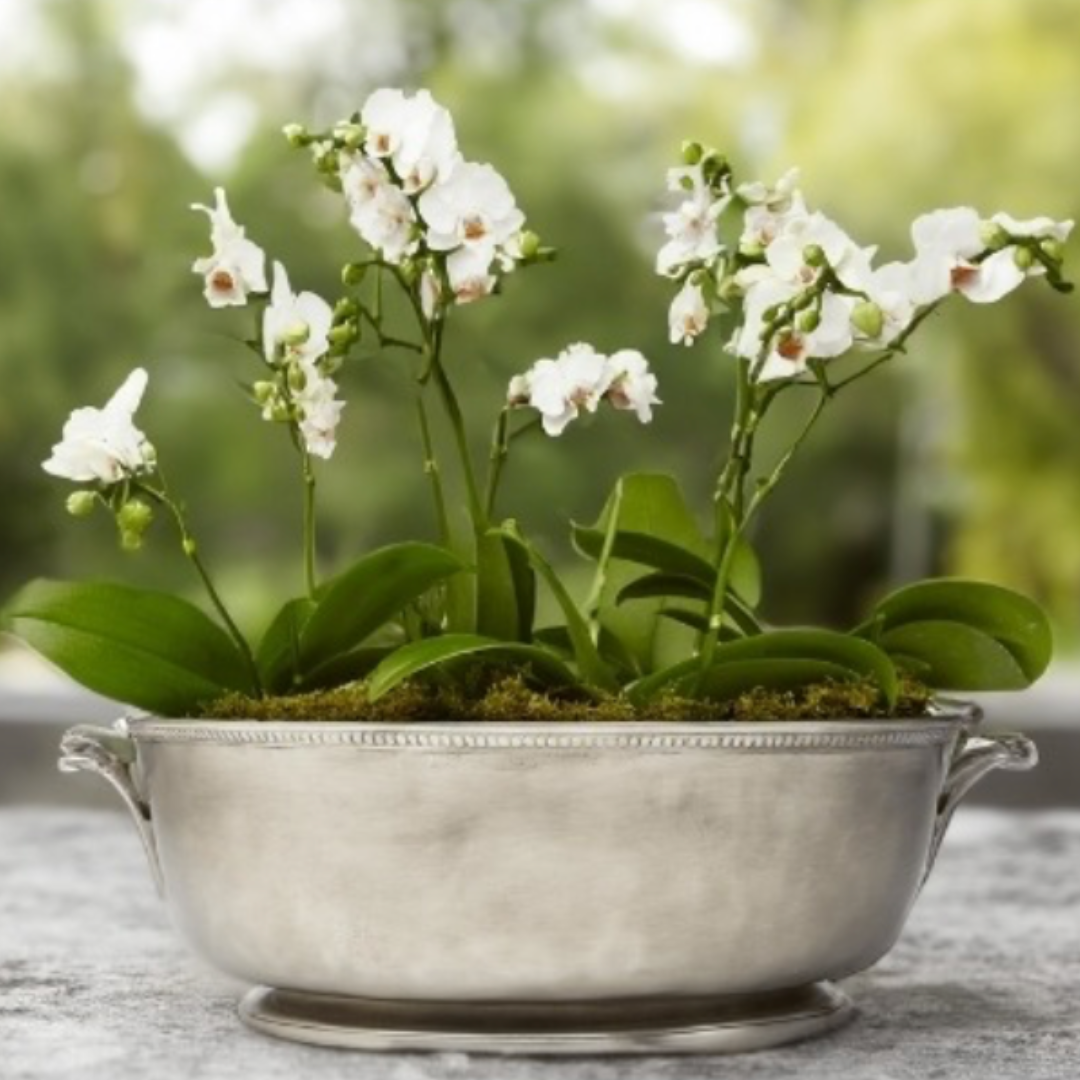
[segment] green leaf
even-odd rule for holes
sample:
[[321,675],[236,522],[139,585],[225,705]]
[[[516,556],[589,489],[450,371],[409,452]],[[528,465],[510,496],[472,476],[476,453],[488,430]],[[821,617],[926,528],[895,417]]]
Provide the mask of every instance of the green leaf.
[[[614,670],[621,675],[630,678],[640,674],[635,665],[635,659],[627,650],[624,644],[613,634],[601,626],[596,645],[601,658]],[[573,659],[574,654],[573,643],[566,626],[553,626],[537,630],[533,636],[533,640],[567,658]]]
[[[914,584],[894,592],[877,605],[870,618],[856,633],[868,637],[881,636],[883,641],[894,630],[907,624],[925,622],[963,624],[991,638],[1009,652],[1025,679],[1016,688],[1028,685],[1044,673],[1052,654],[1052,635],[1048,620],[1040,607],[1026,596],[993,584],[957,579],[935,579]],[[980,689],[1005,688],[970,684],[976,668],[987,661],[990,652],[977,639],[965,637],[949,646],[954,667],[963,641],[972,642],[973,653],[970,669],[966,672],[963,686],[931,683],[941,689]],[[996,672],[986,667],[987,675],[999,683],[1004,679],[1012,684],[1013,676],[1007,666]]]
[[683,575],[655,572],[632,580],[618,592],[615,602],[619,605],[631,600],[655,598],[682,598],[699,600],[705,602],[711,599],[711,589],[697,580]]
[[477,632],[481,635],[505,640],[528,641],[531,637],[536,605],[536,576],[523,549],[497,533],[487,533],[477,538]]
[[512,522],[506,522],[498,532],[509,542],[519,546],[535,570],[544,580],[560,607],[566,622],[566,628],[572,644],[576,666],[583,680],[591,686],[604,690],[613,691],[618,689],[618,683],[610,667],[602,658],[594,641],[588,623],[553,568],[534,546],[528,542]]
[[388,656],[401,645],[378,645],[376,646],[364,646],[332,658],[304,676],[299,689],[305,692],[318,689],[339,687],[365,678]]
[[578,680],[566,665],[544,649],[519,643],[510,643],[471,634],[452,634],[415,642],[402,646],[381,662],[371,675],[368,682],[368,699],[374,702],[405,680],[428,670],[468,658],[482,658],[493,661],[506,661],[525,668],[546,685],[557,687],[577,685]]
[[300,634],[317,605],[308,598],[304,597],[287,601],[278,612],[261,638],[256,653],[256,661],[264,688],[269,692],[277,694],[286,693],[298,686],[301,680]]
[[[611,557],[651,567],[656,570],[691,578],[710,588],[715,576],[715,569],[708,561],[692,551],[677,544],[649,534],[627,530],[614,532],[610,550]],[[590,558],[599,559],[604,547],[605,534],[601,529],[573,525],[572,529],[573,541],[578,551]]]
[[903,624],[883,633],[879,642],[881,648],[903,660],[906,665],[928,685],[941,690],[1017,690],[1030,686],[1031,679],[1020,665],[1015,655],[1002,643],[984,632],[964,623],[945,620],[922,620]]
[[[757,686],[783,689],[829,678],[864,678],[872,680],[880,688],[888,709],[893,708],[899,691],[894,664],[881,648],[848,635],[830,631],[797,629],[771,631],[721,645],[716,651],[713,665],[702,675],[698,658],[686,660],[633,685],[628,691],[634,701],[646,701],[668,688],[687,696],[701,696],[722,700]],[[729,665],[738,668],[728,674],[722,673]],[[758,682],[746,682],[753,675],[760,677]]]
[[300,638],[302,672],[310,672],[335,657],[351,651],[429,589],[463,570],[465,565],[453,554],[445,549],[427,544],[408,542],[385,547],[364,557],[329,583],[303,628]]
[[245,661],[226,632],[198,608],[176,596],[107,583],[74,583],[40,580],[30,583],[11,600],[4,612],[9,630],[81,684],[98,693],[165,716],[182,716],[229,690],[254,693]]
[[[657,593],[646,602],[624,606],[619,603],[622,592],[635,581],[651,575],[642,565],[601,550],[597,563],[592,599],[601,626],[619,639],[634,658],[636,669],[647,672],[662,664],[669,654],[684,654],[693,645],[693,632],[660,619],[658,614],[666,605],[666,597]],[[667,475],[640,473],[623,476],[615,486],[597,522],[591,531],[613,539],[621,533],[649,537],[676,547],[696,558],[695,571],[710,558],[709,547],[676,482]],[[594,547],[586,534],[583,547]]]

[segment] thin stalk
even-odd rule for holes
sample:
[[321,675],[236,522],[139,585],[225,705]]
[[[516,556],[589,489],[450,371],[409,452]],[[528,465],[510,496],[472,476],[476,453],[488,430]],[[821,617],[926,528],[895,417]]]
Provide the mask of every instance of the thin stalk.
[[489,455],[489,462],[484,504],[485,514],[489,520],[493,517],[498,488],[501,476],[509,451],[509,422],[510,408],[505,405],[499,414],[494,428]]
[[305,584],[309,597],[314,599],[317,589],[316,562],[316,517],[315,513],[316,479],[310,454],[301,444],[300,448],[304,488],[303,513],[303,554]]
[[438,527],[443,545],[449,548],[452,544],[452,535],[440,470],[434,450],[426,408],[423,401],[422,393],[418,393],[416,399],[417,413],[424,457],[423,470],[430,480]]
[[244,659],[249,671],[257,696],[263,696],[264,692],[256,663],[249,644],[233,619],[212,580],[209,573],[198,552],[198,546],[188,527],[182,511],[166,492],[140,485],[142,491],[169,510],[180,533],[182,550],[198,574],[209,597]]

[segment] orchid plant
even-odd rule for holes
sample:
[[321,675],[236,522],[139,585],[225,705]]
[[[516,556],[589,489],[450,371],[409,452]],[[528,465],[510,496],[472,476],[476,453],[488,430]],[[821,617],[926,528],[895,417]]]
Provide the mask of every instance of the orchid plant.
[[[303,590],[287,599],[257,642],[247,641],[212,578],[179,499],[168,486],[155,449],[134,420],[149,378],[137,368],[104,407],[73,411],[44,469],[77,485],[66,506],[80,518],[101,508],[114,518],[124,548],[139,549],[156,515],[168,517],[217,617],[178,597],[105,583],[31,582],[6,606],[6,627],[64,670],[97,692],[167,715],[185,716],[226,693],[275,697],[359,682],[372,702],[407,680],[465,680],[479,668],[511,665],[535,686],[552,693],[625,697],[645,716],[661,694],[721,702],[758,687],[794,690],[825,681],[873,683],[884,716],[894,707],[902,672],[937,690],[1025,687],[1045,669],[1052,649],[1047,621],[1033,601],[992,584],[945,579],[912,584],[886,598],[851,632],[768,627],[760,618],[761,570],[750,542],[753,522],[835,397],[905,351],[919,326],[953,295],[981,304],[997,301],[1033,277],[1064,293],[1063,253],[1073,222],[980,215],[968,207],[934,211],[913,222],[914,257],[880,265],[835,222],[807,206],[794,170],[775,183],[739,182],[720,153],[689,142],[667,180],[676,204],[662,219],[666,235],[655,269],[678,288],[668,313],[671,342],[691,346],[718,324],[737,389],[730,443],[715,485],[710,529],[704,532],[672,478],[654,473],[620,477],[594,526],[573,525],[574,546],[595,568],[589,595],[579,600],[516,523],[498,516],[499,485],[515,441],[533,431],[560,438],[578,416],[610,407],[648,423],[659,400],[657,379],[641,352],[574,343],[514,377],[496,414],[486,468],[475,461],[445,342],[458,308],[498,293],[510,274],[554,257],[527,225],[507,182],[492,165],[463,158],[450,114],[427,93],[380,89],[354,115],[322,133],[287,125],[288,142],[309,152],[320,179],[340,196],[363,253],[342,269],[343,294],[332,303],[309,291],[294,292],[285,268],[247,236],[219,187],[212,206],[195,205],[209,220],[211,252],[193,262],[209,307],[251,311],[249,398],[263,419],[282,428],[296,452],[303,504]],[[329,578],[320,577],[316,546],[317,472],[335,452],[337,427],[348,417],[339,382],[360,344],[403,354],[415,365],[417,424],[438,542],[403,542],[371,552]],[[802,391],[813,396],[804,421],[777,459],[762,463],[757,438],[781,396]],[[469,529],[463,536],[448,508],[443,457],[433,435],[431,409],[441,410],[467,505]],[[405,299],[413,328],[402,335],[389,330],[384,294],[392,288]],[[562,614],[558,625],[536,627],[536,595],[542,584]]]

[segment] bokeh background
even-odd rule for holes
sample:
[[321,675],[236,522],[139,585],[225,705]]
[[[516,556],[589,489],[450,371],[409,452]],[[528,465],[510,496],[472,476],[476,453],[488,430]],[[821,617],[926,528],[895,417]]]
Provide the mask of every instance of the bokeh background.
[[[491,161],[507,176],[534,229],[562,252],[557,263],[514,276],[503,296],[456,311],[448,348],[481,454],[510,375],[575,340],[641,348],[653,361],[665,403],[650,428],[608,414],[560,439],[523,442],[509,474],[503,508],[568,567],[567,519],[592,520],[619,471],[672,470],[704,510],[730,416],[731,363],[715,338],[688,351],[668,344],[665,317],[672,289],[652,272],[665,170],[687,136],[725,148],[742,174],[771,177],[799,163],[809,198],[887,256],[905,256],[908,224],[919,211],[961,203],[1027,216],[1080,217],[1080,3],[1065,0],[277,0],[2,0],[0,25],[0,598],[31,575],[110,577],[197,592],[164,522],[139,555],[122,554],[105,515],[76,523],[63,512],[66,489],[39,470],[71,407],[102,402],[136,363],[149,367],[152,387],[139,419],[189,508],[203,548],[244,626],[255,632],[284,594],[300,591],[300,485],[284,432],[260,421],[236,385],[255,372],[237,338],[247,330],[244,313],[208,311],[190,261],[207,250],[206,219],[187,210],[221,182],[250,236],[289,266],[294,285],[337,297],[340,265],[360,250],[338,198],[319,187],[307,160],[279,135],[286,120],[322,127],[355,109],[377,85],[426,86],[454,112],[466,156]],[[913,353],[841,398],[763,517],[757,540],[767,570],[766,616],[847,626],[886,587],[931,572],[985,577],[1026,590],[1051,608],[1065,655],[1080,641],[1080,302],[1032,286],[987,310],[954,302],[918,336]],[[401,353],[360,358],[343,374],[347,405],[337,457],[321,473],[321,557],[327,570],[382,542],[434,535],[413,415],[411,362]]]

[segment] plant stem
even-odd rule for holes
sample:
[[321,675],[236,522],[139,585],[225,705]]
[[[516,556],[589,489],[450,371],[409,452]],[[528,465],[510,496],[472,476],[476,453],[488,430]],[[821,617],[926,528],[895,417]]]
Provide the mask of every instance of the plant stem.
[[159,490],[140,484],[140,489],[169,510],[174,519],[180,534],[182,550],[197,572],[214,607],[223,621],[228,632],[233,639],[246,663],[257,696],[263,696],[264,692],[256,663],[249,644],[233,619],[216,588],[204,563],[199,555],[197,543],[189,530],[182,511],[165,490]]
[[418,391],[416,399],[417,413],[424,455],[423,470],[430,479],[437,521],[442,542],[448,548],[452,546],[452,535],[440,471],[434,450],[427,413],[422,393]]
[[305,585],[309,596],[314,600],[317,588],[316,565],[316,519],[315,510],[316,480],[310,453],[300,444],[304,487],[303,537]]

